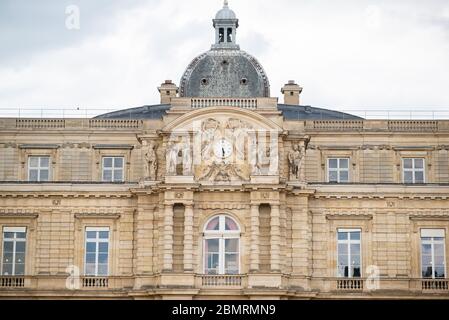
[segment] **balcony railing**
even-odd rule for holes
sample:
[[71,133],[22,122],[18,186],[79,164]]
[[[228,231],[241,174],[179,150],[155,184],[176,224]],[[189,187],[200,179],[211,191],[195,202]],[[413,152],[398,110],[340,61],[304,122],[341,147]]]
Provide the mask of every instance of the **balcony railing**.
[[364,284],[362,279],[337,279],[336,288],[339,291],[363,291],[363,284]]
[[21,288],[25,287],[25,277],[6,276],[2,276],[1,278],[0,276],[0,288]]
[[421,285],[422,291],[449,291],[449,280],[426,279],[424,279],[422,280],[421,281]]
[[316,120],[314,121],[307,121],[306,129],[310,130],[329,131],[362,131],[364,127],[364,122],[360,120]]
[[391,119],[388,123],[388,130],[396,132],[427,132],[438,131],[438,121],[425,121],[415,120],[409,121],[399,120],[395,121]]
[[108,288],[109,286],[109,281],[108,277],[83,277],[82,280],[82,287],[85,288],[95,288],[93,289],[102,288]]
[[207,287],[211,288],[216,287],[241,287],[243,286],[243,282],[244,276],[242,275],[202,275],[200,276],[201,282],[201,286],[203,287]]
[[199,98],[197,99],[191,99],[191,108],[196,109],[209,107],[224,106],[236,107],[250,109],[257,109],[257,99],[229,98],[230,99],[224,98]]

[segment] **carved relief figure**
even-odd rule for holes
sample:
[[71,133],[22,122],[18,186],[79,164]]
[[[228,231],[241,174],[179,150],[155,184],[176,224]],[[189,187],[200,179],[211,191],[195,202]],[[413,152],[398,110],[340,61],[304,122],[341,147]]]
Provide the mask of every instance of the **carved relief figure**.
[[291,178],[295,179],[299,179],[300,177],[300,168],[302,160],[303,154],[302,154],[300,146],[298,144],[294,144],[291,151],[289,152],[288,157],[290,173]]
[[214,140],[216,132],[221,124],[216,120],[211,118],[206,120],[202,123],[202,136],[201,155],[203,160],[209,160],[212,152],[213,139]]
[[145,146],[144,150],[144,154],[145,162],[144,160],[145,172],[145,179],[153,180],[157,180],[157,175],[158,163],[156,151],[158,145],[153,142],[152,142],[148,145],[143,145]]
[[176,175],[176,171],[178,156],[179,151],[178,146],[176,143],[173,142],[168,146],[167,151],[167,174],[170,175]]
[[182,145],[182,156],[183,174],[184,176],[188,176],[192,175],[192,152],[191,148],[190,143],[186,142]]

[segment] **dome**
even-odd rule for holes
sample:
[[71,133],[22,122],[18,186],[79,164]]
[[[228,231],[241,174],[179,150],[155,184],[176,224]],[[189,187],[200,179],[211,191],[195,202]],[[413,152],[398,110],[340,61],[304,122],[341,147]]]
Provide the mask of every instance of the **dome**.
[[221,10],[217,12],[215,19],[218,20],[232,20],[237,19],[236,16],[235,12],[233,10],[229,9],[228,3],[229,2],[225,1],[224,6]]
[[270,87],[268,78],[264,70],[259,62],[254,57],[243,51],[235,49],[231,50],[227,49],[219,50],[214,49],[207,52],[194,59],[187,68],[180,82],[180,97],[233,97],[237,98],[270,97]]

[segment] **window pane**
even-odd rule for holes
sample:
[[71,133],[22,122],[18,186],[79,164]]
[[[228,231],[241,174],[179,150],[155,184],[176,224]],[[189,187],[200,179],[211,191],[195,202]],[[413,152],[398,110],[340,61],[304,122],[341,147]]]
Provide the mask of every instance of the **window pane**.
[[105,254],[99,254],[98,259],[98,263],[105,264],[108,262],[108,255],[107,253]]
[[334,169],[338,168],[338,159],[330,159],[329,162],[329,168],[333,168]]
[[24,232],[19,232],[17,233],[16,234],[16,238],[19,239],[26,239],[26,233]]
[[86,268],[85,273],[86,275],[91,276],[95,275],[95,264],[86,264]]
[[351,255],[359,255],[360,253],[360,244],[351,244],[350,247],[351,251]]
[[15,258],[15,263],[25,263],[25,253],[16,253]]
[[103,253],[107,253],[108,251],[108,243],[99,243],[99,252]]
[[4,245],[3,248],[4,252],[13,252],[13,248],[14,244],[12,241],[4,241]]
[[37,168],[39,165],[39,158],[37,157],[30,157],[29,164],[30,167]]
[[360,266],[354,266],[353,269],[352,276],[355,277],[361,277],[361,271]]
[[5,232],[4,234],[4,238],[14,238],[14,233],[12,232]]
[[444,267],[440,266],[439,267],[435,267],[435,272],[434,276],[437,278],[444,278],[445,276]]
[[109,232],[107,231],[100,231],[99,234],[99,238],[102,239],[108,239],[109,237]]
[[338,240],[347,240],[348,238],[348,234],[350,233],[346,232],[338,232]]
[[225,273],[228,274],[238,274],[238,254],[226,254],[225,257]]
[[19,263],[21,264],[16,264],[15,267],[15,275],[24,275],[25,273],[25,264],[23,263]]
[[123,170],[115,170],[114,173],[114,181],[119,182],[119,181],[123,181]]
[[96,260],[96,255],[93,253],[87,253],[86,256],[86,263],[89,264],[95,264]]
[[340,168],[343,169],[348,169],[349,167],[349,159],[340,159]]
[[43,181],[49,181],[49,170],[41,170],[40,173],[40,179],[38,180]]
[[108,274],[108,265],[106,264],[99,264],[98,267],[98,275],[101,276],[107,276]]
[[404,168],[408,169],[412,169],[413,167],[413,160],[411,159],[404,159]]
[[108,168],[112,168],[112,158],[104,158],[103,161],[103,167]]
[[43,168],[48,168],[49,166],[49,157],[43,157],[41,158],[40,159],[40,167]]
[[212,219],[208,224],[206,228],[206,230],[219,230],[219,217],[215,217],[217,218]]
[[91,253],[95,253],[96,251],[96,243],[94,242],[87,242],[86,245],[86,252]]
[[355,254],[355,255],[351,253],[351,265],[354,266],[360,266],[360,256],[359,254]]
[[123,158],[114,158],[114,167],[117,168],[122,168],[123,166]]
[[110,170],[103,170],[103,181],[109,182],[112,181],[112,171]]
[[432,267],[429,265],[425,265],[425,266],[423,265],[422,273],[422,277],[424,278],[428,278],[432,277]]
[[225,251],[229,253],[234,252],[239,252],[239,247],[238,249],[239,244],[239,240],[237,239],[226,239],[225,242]]
[[424,168],[424,159],[415,159],[415,168],[420,169]]
[[11,263],[12,265],[13,261],[13,253],[11,252],[4,252],[3,255],[3,263]]
[[422,254],[425,255],[431,255],[431,245],[429,244],[422,244]]
[[87,231],[86,234],[86,238],[90,239],[94,239],[96,238],[96,234],[98,234],[94,231]]
[[404,171],[404,182],[407,183],[413,183],[413,172],[411,171]]
[[234,220],[231,219],[227,217],[225,219],[225,230],[230,230],[234,231],[238,230],[238,227]]
[[3,266],[3,275],[12,275],[12,268],[13,268],[11,263],[4,263]]
[[338,182],[338,175],[337,171],[329,171],[329,182]]
[[206,273],[209,274],[218,274],[219,272],[219,254],[217,253],[211,254],[213,253],[208,253],[210,254],[206,254]]
[[349,182],[349,172],[347,171],[340,171],[340,182]]
[[422,264],[423,266],[427,266],[431,265],[432,257],[431,255],[422,255]]
[[348,254],[348,245],[346,244],[338,244],[338,254],[340,255],[344,255]]
[[424,183],[424,173],[419,171],[415,172],[415,183]]
[[350,239],[353,240],[360,240],[360,234],[361,236],[360,232],[351,232],[350,235]]
[[207,253],[215,252],[219,252],[219,239],[207,239],[206,242],[206,248],[205,248]]
[[38,170],[37,170],[34,169],[29,171],[29,181],[35,182],[38,181]]

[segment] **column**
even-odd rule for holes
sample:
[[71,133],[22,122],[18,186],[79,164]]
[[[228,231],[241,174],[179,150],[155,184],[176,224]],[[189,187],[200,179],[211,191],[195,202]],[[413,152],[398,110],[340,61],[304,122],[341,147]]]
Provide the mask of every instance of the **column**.
[[173,233],[174,235],[173,226],[173,204],[166,204],[164,213],[163,248],[163,271],[173,271]]
[[271,262],[271,271],[280,272],[280,244],[281,240],[280,229],[280,208],[279,204],[271,204],[271,217],[270,230]]
[[184,225],[184,259],[183,263],[184,271],[193,271],[193,204],[185,204],[185,208],[184,217],[185,218]]
[[259,257],[260,253],[259,250],[259,204],[251,204],[251,210],[250,214],[251,222],[251,227],[250,231],[251,233],[251,237],[250,264],[250,271],[259,271],[259,262],[260,264]]

